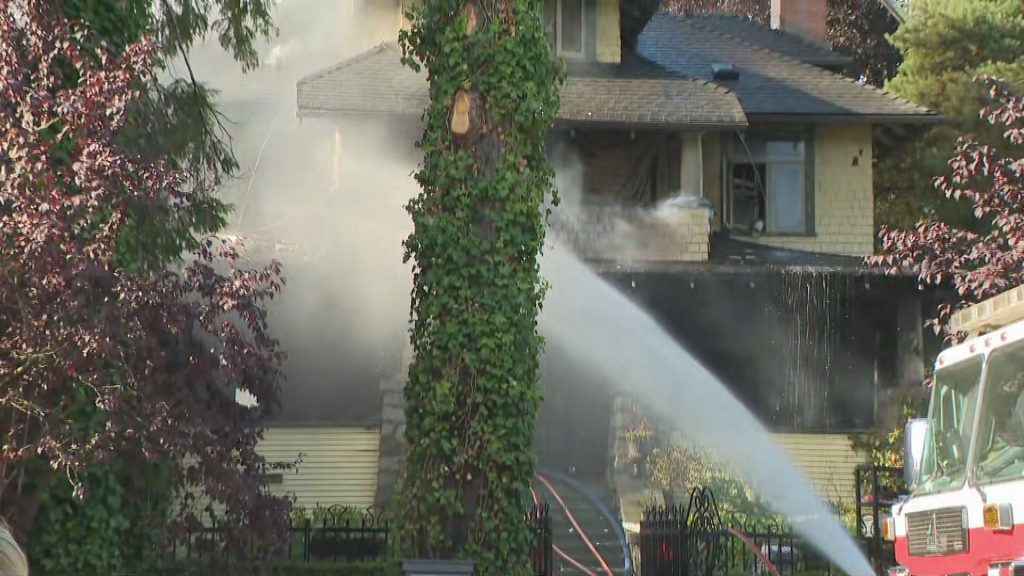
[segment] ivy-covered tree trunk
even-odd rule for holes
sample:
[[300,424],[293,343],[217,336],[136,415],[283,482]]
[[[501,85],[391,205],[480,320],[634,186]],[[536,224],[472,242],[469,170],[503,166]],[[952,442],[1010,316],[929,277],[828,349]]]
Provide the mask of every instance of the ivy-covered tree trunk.
[[407,206],[416,227],[406,242],[406,258],[414,261],[411,340],[415,354],[406,384],[408,452],[403,497],[404,522],[420,558],[474,558],[478,574],[515,574],[527,571],[531,534],[524,518],[530,500],[529,481],[533,473],[532,432],[540,400],[538,387],[541,340],[536,327],[543,294],[538,261],[544,238],[544,199],[553,192],[553,172],[545,156],[545,142],[557,108],[561,66],[552,56],[540,18],[541,4],[535,0],[427,0],[411,13],[412,28],[401,35],[406,64],[427,70],[431,98],[420,146],[425,156],[417,177],[423,191]]

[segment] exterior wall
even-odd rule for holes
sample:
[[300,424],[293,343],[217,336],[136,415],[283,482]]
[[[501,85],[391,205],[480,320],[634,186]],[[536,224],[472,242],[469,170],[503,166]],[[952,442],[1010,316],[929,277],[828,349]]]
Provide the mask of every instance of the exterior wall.
[[579,132],[573,144],[578,154],[581,170],[581,200],[590,203],[618,203],[624,187],[630,184],[630,178],[639,174],[634,172],[642,158],[653,151],[657,156],[657,201],[668,197],[670,189],[678,186],[679,163],[677,147],[669,134],[640,132],[632,136],[626,131],[611,131],[590,130]]
[[[554,231],[583,257],[601,260],[705,261],[708,257],[710,226],[708,209],[695,203],[651,206],[635,206],[630,203],[637,200],[660,203],[676,196],[679,183],[679,141],[675,136],[667,133],[638,133],[632,136],[623,131],[581,131],[571,144],[578,160],[574,165],[558,166],[563,203],[554,212],[552,219]],[[653,153],[657,158],[655,197],[630,200],[622,200],[623,190],[630,188],[647,176],[646,169],[640,169]]]
[[596,32],[596,59],[600,62],[617,63],[621,61],[620,21],[619,0],[596,0],[597,13]]
[[360,25],[360,36],[368,47],[384,42],[396,42],[400,30],[408,25],[404,15],[408,0],[352,0],[352,5],[344,4],[341,8],[346,12],[343,17],[346,20],[355,17]]
[[552,218],[552,229],[558,237],[572,246],[583,258],[599,260],[638,261],[706,261],[709,253],[710,213],[706,208],[673,207],[656,211],[608,206],[604,207],[585,207],[566,213],[559,213]]
[[822,498],[830,502],[850,504],[855,502],[855,489],[854,480],[855,468],[864,462],[864,456],[856,451],[849,436],[840,434],[777,434],[773,437],[780,446],[794,461],[797,466],[818,491]]
[[873,214],[872,135],[870,125],[818,127],[815,131],[814,144],[814,221],[815,233],[814,237],[762,238],[762,242],[782,247],[856,256],[867,255],[873,252],[874,229]]
[[814,234],[806,236],[765,236],[749,240],[778,247],[841,255],[860,256],[872,254],[874,244],[872,142],[872,130],[870,125],[822,126],[814,130]]
[[294,462],[302,453],[302,461],[294,470],[284,470],[282,483],[269,485],[273,494],[293,494],[296,498],[296,505],[311,508],[318,504],[325,507],[336,504],[364,508],[373,505],[377,484],[380,431],[376,429],[333,427],[309,427],[305,428],[269,428],[257,450],[270,462]]

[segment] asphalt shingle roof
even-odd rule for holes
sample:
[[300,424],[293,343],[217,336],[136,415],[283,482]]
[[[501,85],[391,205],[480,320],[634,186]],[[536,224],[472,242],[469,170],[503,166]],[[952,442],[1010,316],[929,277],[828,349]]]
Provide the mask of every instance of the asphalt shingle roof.
[[876,122],[927,122],[940,118],[933,112],[871,86],[862,84],[754,43],[761,35],[755,34],[749,39],[730,35],[719,29],[721,21],[702,17],[672,15],[663,12],[654,16],[639,38],[637,50],[640,55],[677,74],[697,79],[712,80],[712,64],[730,63],[739,71],[739,80],[718,82],[733,91],[739,99],[745,113],[751,118],[802,117],[819,121],[834,119]]
[[[640,58],[627,55],[621,65],[599,64],[574,64],[569,66],[569,73],[561,94],[561,107],[555,119],[564,123],[590,123],[634,126],[731,128],[747,126],[746,118],[736,97],[728,90],[709,82],[678,76]],[[385,44],[299,81],[297,87],[297,102],[300,115],[308,116],[356,113],[421,114],[428,102],[425,75],[416,73],[401,64],[399,48],[393,44]]]
[[795,35],[763,27],[747,18],[723,15],[691,15],[690,18],[699,25],[757,47],[769,50],[798,61],[819,66],[842,66],[850,63],[853,59],[837,53],[823,45],[805,40]]

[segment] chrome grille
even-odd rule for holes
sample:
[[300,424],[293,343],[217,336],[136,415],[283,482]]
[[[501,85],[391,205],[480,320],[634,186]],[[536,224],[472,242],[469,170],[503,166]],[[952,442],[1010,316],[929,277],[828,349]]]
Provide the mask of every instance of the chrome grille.
[[968,541],[966,515],[966,510],[962,507],[952,507],[908,514],[907,519],[907,535],[909,554],[913,556],[935,556],[963,552],[968,549]]

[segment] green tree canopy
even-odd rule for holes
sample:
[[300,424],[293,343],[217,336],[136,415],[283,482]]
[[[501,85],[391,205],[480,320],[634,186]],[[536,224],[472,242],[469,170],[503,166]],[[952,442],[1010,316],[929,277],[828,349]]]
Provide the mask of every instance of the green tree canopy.
[[[146,35],[156,41],[158,53],[153,65],[159,73],[146,80],[141,100],[133,110],[120,139],[123,146],[151,161],[158,159],[185,173],[188,179],[189,203],[157,214],[135,214],[121,245],[122,262],[126,267],[144,270],[158,270],[187,251],[198,247],[197,237],[220,230],[225,224],[228,208],[213,194],[223,180],[238,168],[227,131],[223,127],[214,102],[214,95],[193,73],[188,57],[190,48],[210,35],[215,35],[221,46],[233,56],[243,70],[251,70],[259,66],[258,43],[277,34],[272,19],[273,0],[61,0],[57,4],[67,17],[88,24],[86,43],[117,52]],[[169,66],[176,59],[183,61],[185,66]]]
[[973,81],[977,76],[988,75],[1003,78],[1011,85],[1019,84],[1024,78],[1024,3],[1019,0],[917,0],[911,17],[890,37],[903,54],[903,61],[896,76],[885,85],[893,93],[938,111],[946,117],[948,123],[932,129],[921,138],[910,140],[899,151],[880,163],[876,181],[876,220],[878,224],[901,228],[909,227],[922,219],[945,221],[961,226],[977,226],[968,209],[935,192],[934,178],[948,174],[946,161],[961,136],[985,143],[998,141],[1001,135],[977,114],[987,101],[985,88]]

